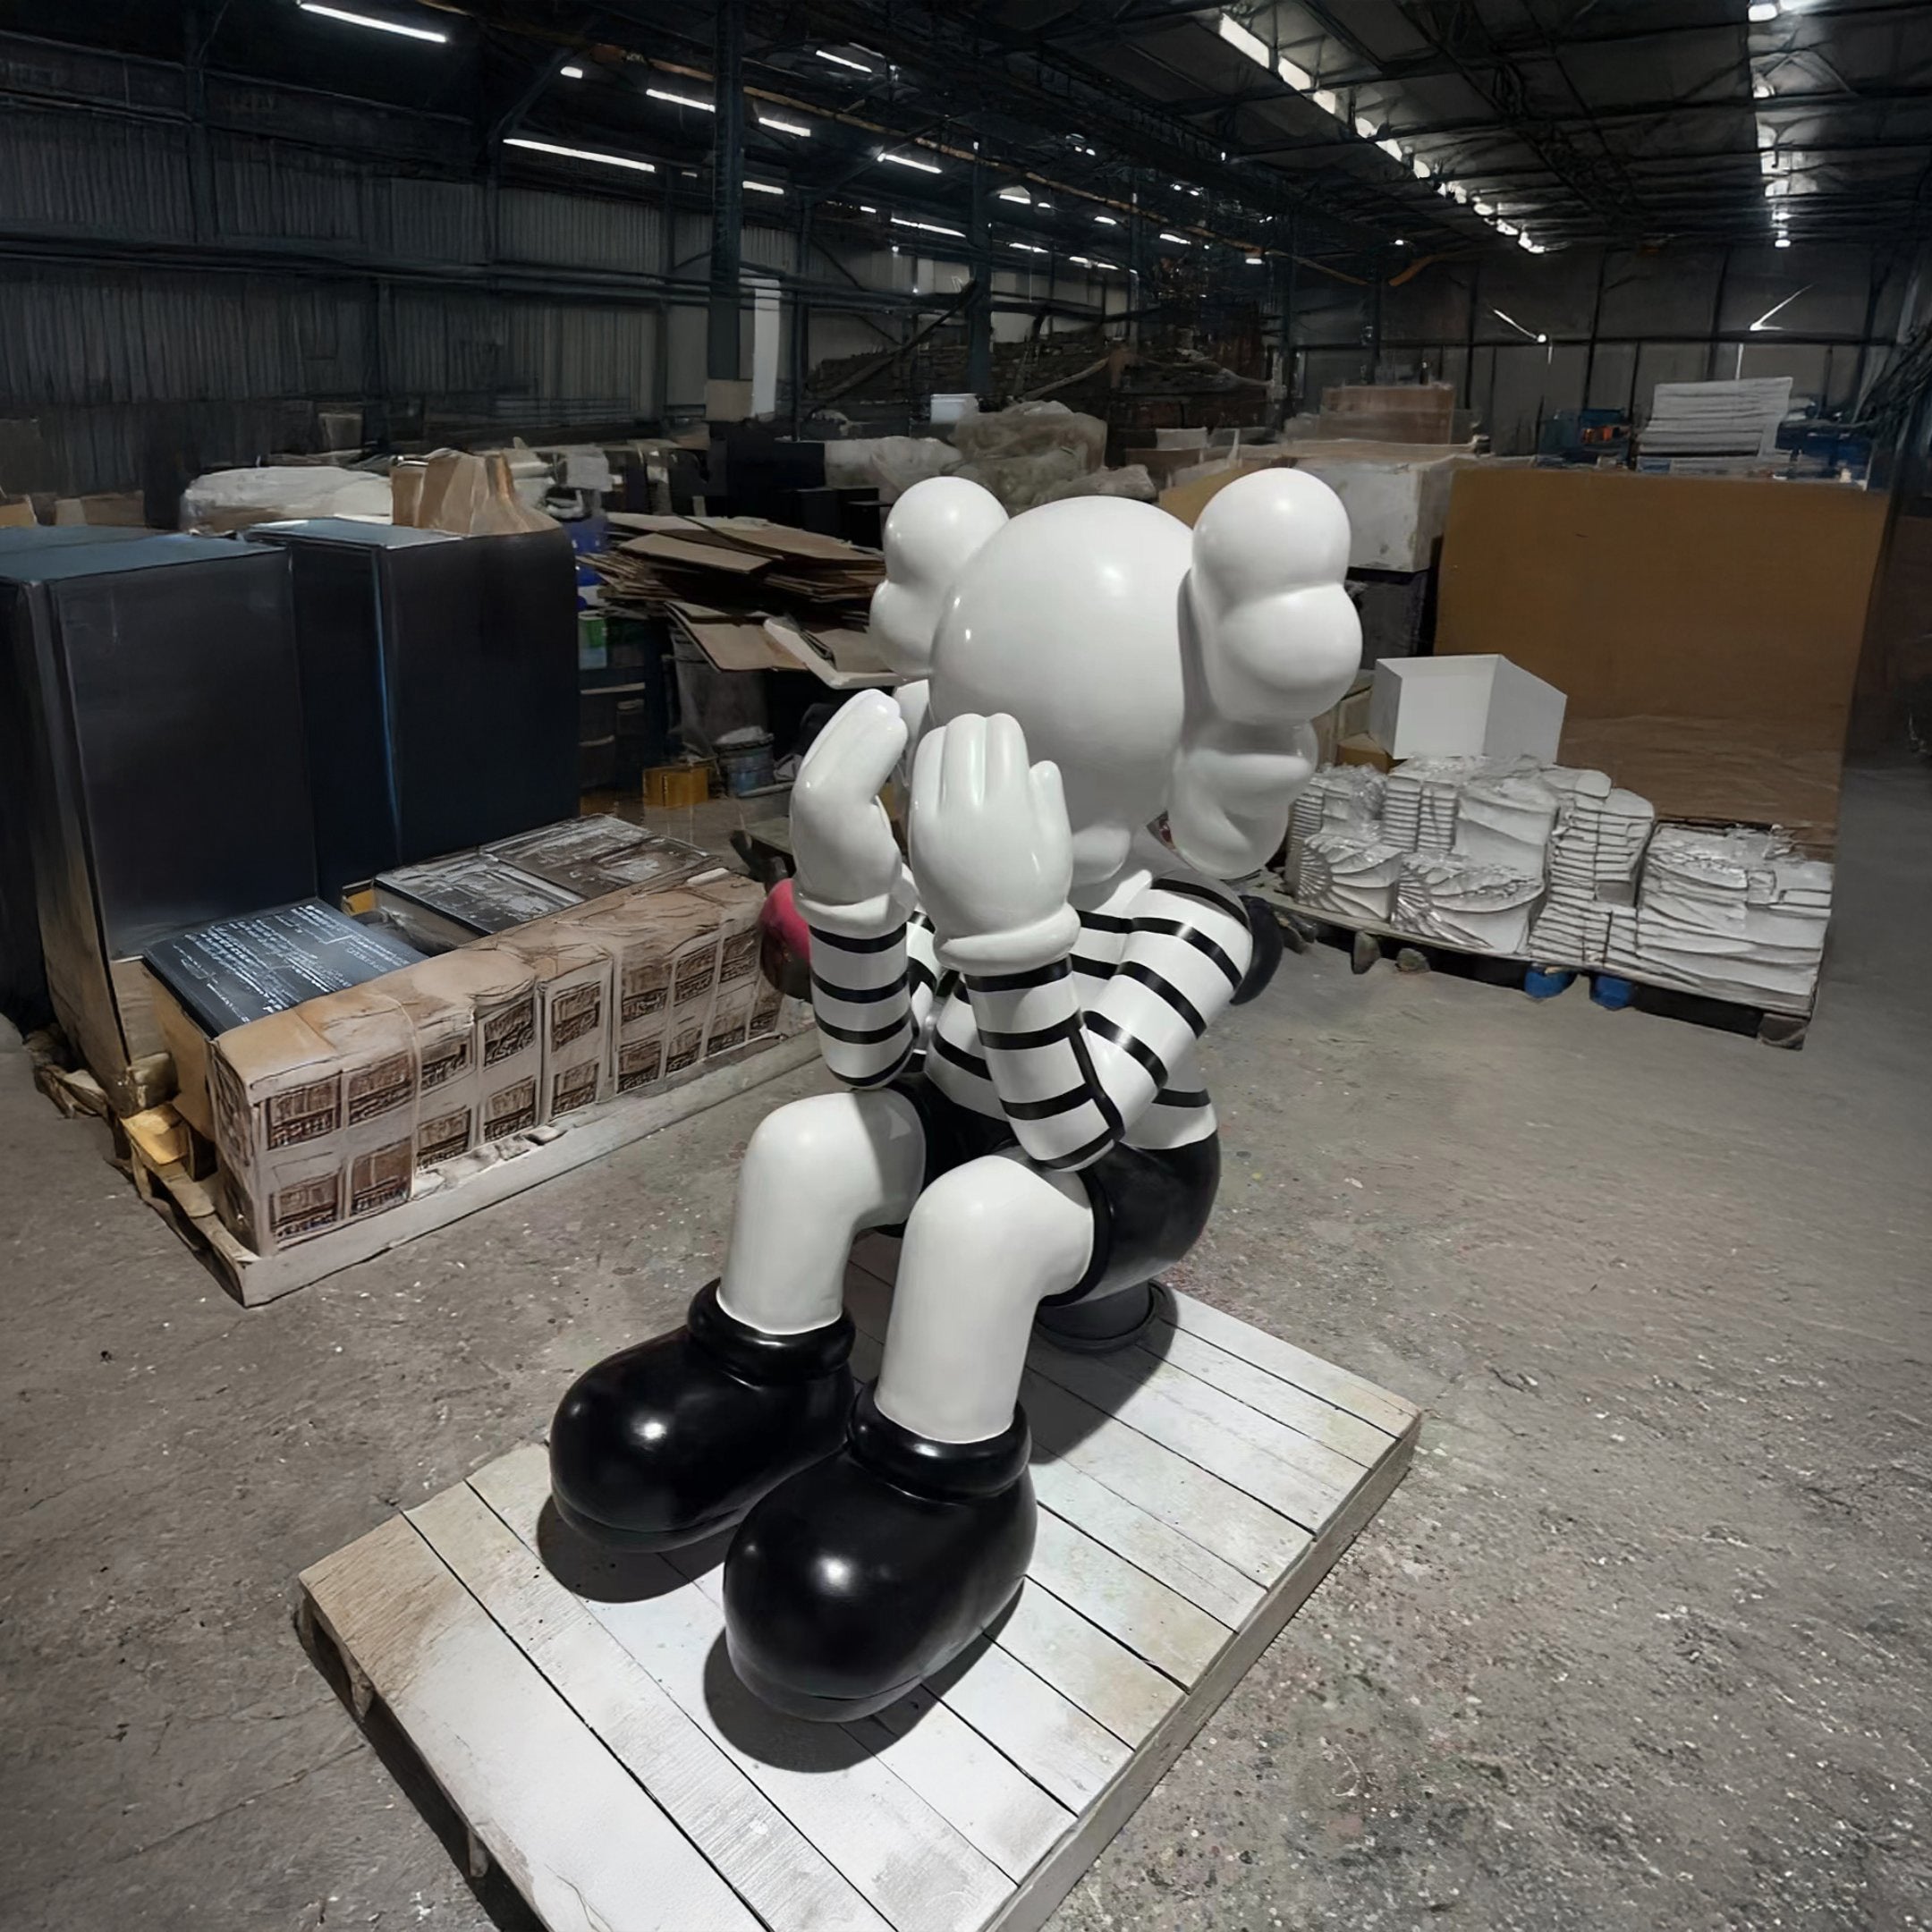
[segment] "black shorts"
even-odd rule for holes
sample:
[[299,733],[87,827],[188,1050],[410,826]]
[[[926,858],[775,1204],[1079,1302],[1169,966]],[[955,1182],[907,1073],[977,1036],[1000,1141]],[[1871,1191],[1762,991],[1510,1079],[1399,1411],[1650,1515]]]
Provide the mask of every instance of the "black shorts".
[[[1119,1144],[1077,1174],[1094,1209],[1095,1227],[1091,1258],[1080,1282],[1046,1302],[1049,1307],[1123,1289],[1151,1280],[1188,1254],[1206,1227],[1217,1191],[1220,1170],[1218,1135],[1170,1149],[1143,1149]],[[926,1183],[974,1159],[1020,1147],[1010,1123],[962,1107],[920,1074],[914,1074],[892,1083],[919,1114],[926,1138]]]

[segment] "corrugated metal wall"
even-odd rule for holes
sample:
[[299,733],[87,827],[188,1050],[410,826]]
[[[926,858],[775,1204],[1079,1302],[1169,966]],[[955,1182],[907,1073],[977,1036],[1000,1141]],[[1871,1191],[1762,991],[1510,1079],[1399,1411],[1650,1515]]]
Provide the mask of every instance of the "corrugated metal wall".
[[[210,132],[200,164],[184,123],[13,102],[0,110],[0,245],[16,244],[0,275],[0,491],[131,489],[167,472],[316,446],[318,409],[385,404],[392,426],[431,436],[480,424],[561,428],[655,418],[660,294],[638,281],[663,269],[662,207],[648,201],[436,178],[251,135]],[[795,245],[788,232],[747,223],[746,263],[790,269]]]

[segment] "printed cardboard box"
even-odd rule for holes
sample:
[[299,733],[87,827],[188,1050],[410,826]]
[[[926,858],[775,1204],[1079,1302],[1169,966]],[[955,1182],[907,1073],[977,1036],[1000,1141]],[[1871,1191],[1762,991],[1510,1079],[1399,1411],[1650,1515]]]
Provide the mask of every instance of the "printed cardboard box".
[[537,1092],[538,1120],[544,1123],[563,1117],[606,1097],[612,1041],[613,957],[610,949],[582,931],[572,915],[559,914],[499,935],[468,950],[508,952],[531,968],[537,982],[537,1025],[540,1052]]
[[[677,987],[702,986],[706,999],[714,982],[718,936],[717,908],[684,889],[614,894],[575,914],[575,926],[611,952],[617,1007],[614,1033],[613,1087],[620,1094],[647,1086],[665,1075]],[[695,1059],[702,1046],[701,1028],[691,1057]]]
[[415,1032],[408,1013],[371,982],[231,1030],[214,1042],[209,1057],[211,1106],[221,1166],[223,1210],[240,1236],[261,1253],[396,1206],[409,1198],[414,1165],[419,1071]]
[[428,1165],[536,1123],[542,1053],[537,1027],[537,979],[529,963],[507,950],[468,946],[385,977],[380,987],[403,1008],[416,1030],[420,1072],[416,1152],[417,1165]]

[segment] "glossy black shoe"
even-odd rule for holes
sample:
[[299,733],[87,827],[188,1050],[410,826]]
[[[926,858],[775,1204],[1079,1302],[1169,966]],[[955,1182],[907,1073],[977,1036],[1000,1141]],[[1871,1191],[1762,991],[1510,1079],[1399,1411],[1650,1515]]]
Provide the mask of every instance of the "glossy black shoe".
[[844,1722],[883,1709],[959,1655],[1004,1609],[1023,1580],[1033,1547],[1038,1512],[1027,1468],[1030,1436],[1022,1412],[1000,1436],[970,1445],[941,1444],[918,1436],[880,1414],[869,1386],[858,1396],[845,1449],[775,1487],[747,1517],[732,1546],[724,1573],[726,1637],[731,1661],[741,1681],[766,1703],[792,1716]]
[[548,1439],[553,1500],[565,1523],[598,1543],[631,1551],[665,1551],[733,1526],[775,1485],[839,1448],[852,1404],[853,1382],[846,1364],[855,1333],[849,1317],[798,1335],[771,1336],[739,1322],[720,1306],[716,1281],[694,1298],[685,1328],[616,1353],[589,1368],[570,1389],[557,1410]]

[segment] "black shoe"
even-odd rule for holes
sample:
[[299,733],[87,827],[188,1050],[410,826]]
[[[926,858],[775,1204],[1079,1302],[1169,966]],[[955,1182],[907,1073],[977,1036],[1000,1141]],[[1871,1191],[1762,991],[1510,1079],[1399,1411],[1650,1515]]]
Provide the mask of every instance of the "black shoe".
[[1023,1412],[998,1437],[963,1445],[920,1438],[881,1415],[868,1387],[858,1396],[845,1449],[775,1487],[748,1516],[732,1546],[724,1573],[726,1632],[731,1662],[742,1682],[767,1704],[792,1716],[844,1722],[883,1709],[959,1655],[1004,1609],[1023,1579],[1034,1546],[1037,1511],[1027,1464],[1030,1440]]
[[614,1354],[588,1369],[564,1395],[548,1437],[553,1500],[565,1523],[597,1542],[628,1550],[665,1551],[734,1525],[767,1489],[839,1447],[851,1406],[854,1384],[846,1365],[855,1333],[849,1317],[797,1335],[770,1336],[737,1320],[719,1305],[716,1281],[694,1298],[685,1328]]

